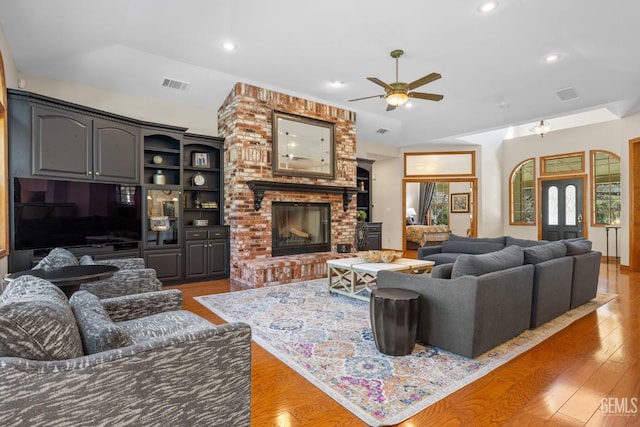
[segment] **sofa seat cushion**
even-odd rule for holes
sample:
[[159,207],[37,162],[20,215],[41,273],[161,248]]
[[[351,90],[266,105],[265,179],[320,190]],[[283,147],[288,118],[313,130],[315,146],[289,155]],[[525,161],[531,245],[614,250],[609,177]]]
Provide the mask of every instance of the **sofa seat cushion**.
[[69,266],[78,265],[79,263],[74,254],[67,250],[63,248],[54,248],[32,269],[41,269],[48,270],[54,268]]
[[87,354],[92,354],[128,346],[133,344],[133,341],[125,329],[112,321],[100,301],[98,297],[86,291],[78,291],[71,296],[70,303],[72,308],[77,322],[85,352]]
[[567,249],[566,245],[560,242],[552,242],[547,244],[528,247],[523,249],[524,255],[524,264],[535,264],[557,258],[563,257],[566,255]]
[[58,287],[43,279],[26,275],[18,278],[9,284],[0,298],[0,357],[6,356],[45,361],[70,359],[82,356],[83,352],[80,334],[77,327],[75,318],[64,294]]
[[183,310],[176,310],[119,322],[117,324],[124,329],[136,344],[180,332],[194,332],[211,328],[213,324],[201,317],[189,311]]
[[454,263],[451,275],[452,279],[466,275],[479,276],[488,273],[507,269],[523,265],[524,258],[523,249],[518,246],[509,246],[499,251],[483,254],[475,255],[463,254],[459,256]]
[[490,241],[452,241],[444,241],[441,246],[443,253],[452,253],[475,254],[482,254],[500,250],[504,248],[504,244]]

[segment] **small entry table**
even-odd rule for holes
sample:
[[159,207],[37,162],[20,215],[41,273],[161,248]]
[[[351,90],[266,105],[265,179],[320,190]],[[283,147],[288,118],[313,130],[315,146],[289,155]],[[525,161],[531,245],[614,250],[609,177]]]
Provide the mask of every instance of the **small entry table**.
[[615,259],[616,265],[618,262],[618,231],[620,228],[620,226],[608,225],[610,226],[605,226],[606,234],[606,238],[607,242],[606,246],[607,254],[607,265],[609,261],[609,230],[614,228],[615,232]]
[[115,266],[107,265],[76,265],[72,266],[67,266],[48,269],[38,269],[15,272],[5,276],[4,280],[10,282],[22,276],[29,275],[44,279],[52,283],[61,288],[67,297],[69,297],[78,290],[81,284],[104,279],[111,277],[119,268]]

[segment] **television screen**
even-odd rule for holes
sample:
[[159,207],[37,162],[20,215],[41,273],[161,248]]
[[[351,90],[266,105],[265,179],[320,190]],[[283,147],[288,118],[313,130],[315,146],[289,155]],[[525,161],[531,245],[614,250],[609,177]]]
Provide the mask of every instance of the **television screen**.
[[80,182],[27,178],[14,178],[14,249],[18,250],[93,245],[134,243],[141,240],[141,190],[139,186],[88,182]]

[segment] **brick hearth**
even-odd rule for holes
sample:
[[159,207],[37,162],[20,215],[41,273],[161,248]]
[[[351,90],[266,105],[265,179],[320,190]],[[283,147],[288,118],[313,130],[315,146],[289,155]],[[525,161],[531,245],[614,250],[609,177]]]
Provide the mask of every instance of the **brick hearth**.
[[[217,113],[219,134],[225,138],[225,207],[225,222],[231,227],[230,245],[231,281],[243,287],[258,287],[326,277],[326,259],[349,256],[335,252],[338,243],[354,244],[356,200],[349,202],[348,210],[344,212],[342,196],[338,194],[325,194],[306,192],[266,191],[259,211],[254,210],[254,194],[246,182],[253,181],[270,181],[342,187],[356,187],[356,156],[355,113],[350,111],[238,82]],[[273,176],[271,163],[272,127],[271,119],[273,110],[277,110],[334,123],[336,143],[336,179]],[[318,202],[331,203],[331,234],[332,252],[272,257],[271,205],[273,201]]]

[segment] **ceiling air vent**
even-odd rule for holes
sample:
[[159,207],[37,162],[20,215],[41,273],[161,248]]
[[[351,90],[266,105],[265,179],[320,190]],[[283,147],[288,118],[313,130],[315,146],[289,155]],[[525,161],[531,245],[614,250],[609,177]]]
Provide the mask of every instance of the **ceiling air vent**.
[[381,128],[379,129],[375,132],[382,134],[384,134],[388,132],[388,129]]
[[170,78],[165,77],[162,86],[166,87],[183,91],[187,91],[190,85],[190,83]]
[[566,101],[578,98],[578,96],[576,92],[573,88],[567,88],[565,89],[561,89],[556,92],[561,101]]

